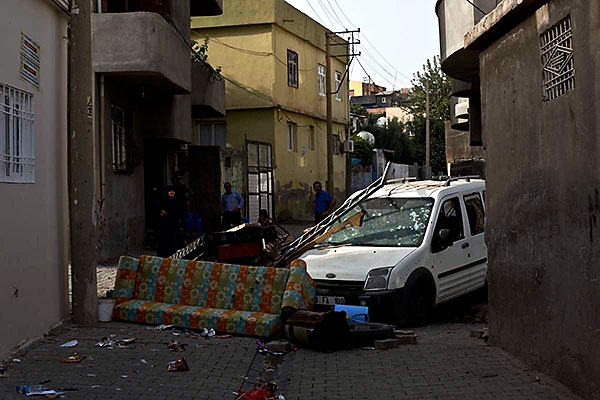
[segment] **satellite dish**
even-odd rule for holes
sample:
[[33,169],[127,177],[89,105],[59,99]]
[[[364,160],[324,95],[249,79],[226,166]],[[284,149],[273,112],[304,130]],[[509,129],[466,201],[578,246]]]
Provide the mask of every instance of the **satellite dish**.
[[377,118],[376,125],[379,127],[386,127],[388,122],[386,117],[384,116]]
[[370,132],[364,131],[362,131],[358,133],[357,136],[364,140],[366,140],[372,147],[375,143],[375,137]]

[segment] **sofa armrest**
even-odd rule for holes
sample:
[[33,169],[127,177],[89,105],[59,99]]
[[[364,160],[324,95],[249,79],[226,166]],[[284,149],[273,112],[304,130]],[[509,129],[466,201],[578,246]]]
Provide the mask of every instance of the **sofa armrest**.
[[119,261],[113,294],[113,298],[126,299],[134,299],[134,289],[139,267],[139,260],[128,256],[122,256]]
[[283,297],[282,305],[282,309],[289,307],[293,309],[312,310],[313,301],[316,291],[316,285],[308,273],[306,267],[306,263],[301,260],[294,260],[290,265],[290,272]]

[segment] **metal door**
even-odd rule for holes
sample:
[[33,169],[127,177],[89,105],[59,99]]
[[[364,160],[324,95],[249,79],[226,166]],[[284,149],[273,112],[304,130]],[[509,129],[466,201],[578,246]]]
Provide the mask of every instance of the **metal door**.
[[271,144],[262,142],[246,141],[247,159],[248,192],[247,205],[247,214],[250,222],[256,222],[261,209],[266,209],[270,217],[273,217],[274,210],[273,205],[273,177],[272,148]]

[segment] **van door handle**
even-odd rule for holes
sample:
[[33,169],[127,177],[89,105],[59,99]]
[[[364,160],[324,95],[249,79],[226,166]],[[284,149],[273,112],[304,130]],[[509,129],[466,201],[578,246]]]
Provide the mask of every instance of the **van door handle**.
[[461,245],[462,249],[465,249],[469,247],[469,243],[467,242],[466,242]]

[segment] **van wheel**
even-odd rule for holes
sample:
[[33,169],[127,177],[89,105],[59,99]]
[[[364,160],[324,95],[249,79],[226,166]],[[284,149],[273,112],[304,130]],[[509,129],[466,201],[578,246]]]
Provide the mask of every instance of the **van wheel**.
[[430,285],[425,281],[422,280],[417,282],[411,290],[408,303],[407,318],[407,324],[410,326],[421,326],[425,325],[432,307],[432,295]]

